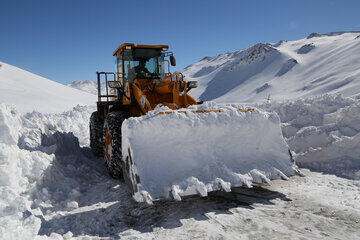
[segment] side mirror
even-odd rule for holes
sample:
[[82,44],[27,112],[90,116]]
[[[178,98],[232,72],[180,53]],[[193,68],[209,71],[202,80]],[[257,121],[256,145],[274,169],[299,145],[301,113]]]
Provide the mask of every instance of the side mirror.
[[195,81],[188,81],[188,85],[187,83],[188,88],[191,88],[189,89],[193,88],[197,88],[198,84],[197,83],[199,82]]
[[172,66],[176,66],[176,61],[174,56],[172,55],[170,55],[170,62]]

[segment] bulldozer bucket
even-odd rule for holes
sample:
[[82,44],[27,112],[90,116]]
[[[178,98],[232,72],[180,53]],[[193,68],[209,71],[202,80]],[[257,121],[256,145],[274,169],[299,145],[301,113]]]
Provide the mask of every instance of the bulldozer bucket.
[[230,191],[232,187],[246,186],[251,187],[253,183],[261,183],[280,178],[284,179],[295,174],[295,165],[289,154],[289,149],[283,138],[279,123],[279,116],[275,113],[271,113],[256,109],[247,110],[240,105],[228,105],[220,106],[208,103],[179,110],[160,109],[149,112],[146,116],[128,118],[124,121],[122,127],[122,137],[123,167],[124,177],[131,190],[134,199],[139,202],[151,202],[158,199],[169,198],[180,200],[184,196],[196,194],[206,196],[208,192],[218,190]]

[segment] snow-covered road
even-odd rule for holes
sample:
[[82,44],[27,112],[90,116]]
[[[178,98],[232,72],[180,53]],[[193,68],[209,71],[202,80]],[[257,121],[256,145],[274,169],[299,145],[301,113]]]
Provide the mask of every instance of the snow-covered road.
[[[325,175],[304,170],[306,177],[293,177],[288,181],[275,180],[271,186],[256,187],[252,189],[233,189],[232,193],[215,192],[204,198],[196,196],[187,198],[180,202],[168,201],[156,202],[153,206],[139,205],[133,201],[127,191],[125,184],[112,179],[106,174],[100,159],[87,159],[83,163],[93,169],[86,173],[82,171],[68,175],[63,181],[77,183],[89,186],[81,190],[77,200],[78,206],[70,205],[74,199],[72,195],[62,201],[70,204],[57,204],[58,200],[54,201],[51,208],[41,207],[44,214],[39,234],[61,239],[70,237],[82,239],[86,236],[92,239],[360,239],[360,181],[347,180],[330,175]],[[84,166],[79,168],[88,168]]]

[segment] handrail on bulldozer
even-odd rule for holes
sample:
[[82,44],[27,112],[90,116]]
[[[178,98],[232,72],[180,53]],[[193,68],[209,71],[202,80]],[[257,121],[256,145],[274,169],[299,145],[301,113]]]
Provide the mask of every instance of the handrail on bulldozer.
[[178,73],[169,74],[171,75],[166,75],[165,78],[169,78],[170,81],[172,81],[172,78],[176,76],[176,80],[174,81],[179,81],[180,78],[182,80],[184,77],[182,73],[180,72],[176,72]]

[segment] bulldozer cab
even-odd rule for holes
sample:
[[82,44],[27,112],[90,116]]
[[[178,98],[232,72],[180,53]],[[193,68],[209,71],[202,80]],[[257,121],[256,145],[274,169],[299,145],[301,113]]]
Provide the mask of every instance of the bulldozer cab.
[[169,47],[165,45],[139,45],[135,44],[125,43],[120,46],[114,53],[114,56],[116,56],[116,71],[118,76],[118,80],[124,83],[132,83],[136,79],[160,80],[164,80],[165,73],[164,68],[164,62],[165,52]]
[[147,49],[137,48],[139,49],[127,50],[123,51],[124,71],[124,77],[127,82],[132,82],[136,79],[159,79],[163,78],[164,73],[163,62],[164,54],[157,49]]

